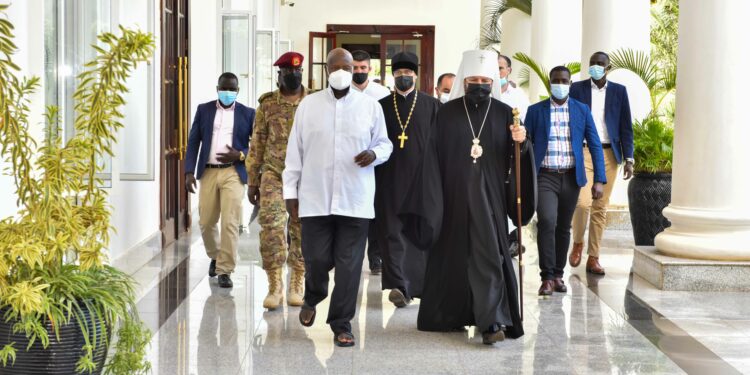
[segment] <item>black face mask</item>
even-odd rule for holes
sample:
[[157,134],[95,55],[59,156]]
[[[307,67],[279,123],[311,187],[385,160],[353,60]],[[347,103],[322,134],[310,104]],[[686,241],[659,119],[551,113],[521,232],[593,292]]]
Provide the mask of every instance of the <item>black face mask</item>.
[[353,73],[353,77],[352,78],[353,82],[359,85],[360,85],[367,81],[368,79],[368,73]]
[[412,76],[400,76],[395,78],[395,87],[401,91],[406,91],[410,89],[411,89],[414,84],[414,77]]
[[491,90],[491,84],[487,84],[469,83],[466,89],[466,95],[468,99],[475,103],[483,102],[490,98]]
[[301,86],[302,76],[302,72],[296,72],[289,73],[283,76],[284,87],[290,90],[297,90]]

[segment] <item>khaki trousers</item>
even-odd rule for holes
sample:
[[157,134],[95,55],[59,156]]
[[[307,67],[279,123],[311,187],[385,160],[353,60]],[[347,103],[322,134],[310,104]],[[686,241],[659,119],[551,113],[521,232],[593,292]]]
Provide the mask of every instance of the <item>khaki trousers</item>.
[[[200,180],[199,197],[199,224],[206,252],[209,258],[216,260],[216,274],[231,274],[235,269],[239,235],[239,227],[241,219],[241,205],[244,192],[244,187],[234,167],[227,168],[206,168]],[[217,225],[221,218],[221,233]]]
[[593,162],[590,153],[588,149],[584,149],[584,159],[587,178],[587,183],[585,187],[581,188],[575,213],[572,221],[573,239],[574,243],[583,243],[585,231],[588,223],[589,234],[588,239],[588,256],[599,257],[600,251],[600,245],[603,233],[606,227],[607,220],[606,216],[611,194],[617,178],[618,166],[613,150],[610,148],[603,149],[605,165],[605,171],[607,182],[604,186],[604,193],[602,198],[597,200],[592,200],[591,188],[594,182]]

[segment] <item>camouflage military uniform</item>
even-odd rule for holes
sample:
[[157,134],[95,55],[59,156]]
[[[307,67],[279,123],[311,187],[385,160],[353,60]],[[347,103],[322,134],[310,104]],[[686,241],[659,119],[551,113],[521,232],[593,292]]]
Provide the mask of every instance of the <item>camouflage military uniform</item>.
[[294,115],[300,101],[309,92],[303,88],[303,95],[296,103],[290,103],[284,99],[279,90],[267,93],[260,97],[256,115],[252,142],[246,164],[249,186],[259,186],[260,195],[258,219],[261,226],[260,239],[260,251],[264,270],[280,269],[286,260],[289,267],[295,270],[304,272],[304,263],[301,251],[301,233],[299,220],[290,220],[288,228],[291,240],[288,247],[285,230],[287,226],[288,218],[282,192],[282,174],[284,167],[288,138],[294,119]]

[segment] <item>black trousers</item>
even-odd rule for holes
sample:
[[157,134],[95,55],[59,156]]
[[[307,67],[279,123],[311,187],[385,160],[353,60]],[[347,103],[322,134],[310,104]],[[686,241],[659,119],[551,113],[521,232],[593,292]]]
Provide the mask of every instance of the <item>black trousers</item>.
[[370,222],[370,223],[367,241],[367,254],[369,265],[370,271],[378,267],[382,267],[382,262],[381,251],[379,247],[379,243],[377,233],[377,224],[374,218]]
[[558,278],[562,278],[567,259],[567,254],[571,236],[570,232],[572,219],[576,206],[580,189],[577,184],[574,169],[564,173],[546,172],[542,171],[538,175],[538,204],[537,208],[538,228],[537,244],[538,243],[540,274],[542,280],[550,280]]
[[301,218],[302,252],[305,264],[305,290],[304,301],[309,306],[314,307],[328,296],[329,272],[335,268],[333,293],[332,293],[327,321],[334,333],[351,332],[351,321],[355,315],[362,266],[367,238],[369,219],[364,219],[332,215]]

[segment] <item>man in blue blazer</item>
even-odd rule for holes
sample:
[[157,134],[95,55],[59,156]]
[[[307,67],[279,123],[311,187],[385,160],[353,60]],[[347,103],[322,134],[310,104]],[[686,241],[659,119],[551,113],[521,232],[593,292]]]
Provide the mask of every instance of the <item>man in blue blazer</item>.
[[[204,244],[207,254],[211,260],[208,273],[210,277],[219,276],[218,281],[220,287],[229,288],[233,286],[230,275],[235,269],[242,201],[247,177],[244,161],[247,154],[256,111],[235,101],[239,90],[237,76],[228,72],[222,74],[219,78],[217,87],[218,99],[199,105],[189,135],[185,168],[186,180],[186,189],[191,193],[195,193],[196,179],[201,181],[199,195],[199,223]],[[221,233],[217,225],[221,218]]]
[[563,270],[565,266],[570,238],[571,221],[577,202],[580,188],[586,185],[587,179],[584,163],[584,138],[587,143],[594,167],[594,173],[591,194],[595,200],[602,197],[606,179],[601,145],[591,113],[587,106],[568,96],[570,85],[570,71],[565,66],[557,66],[550,71],[550,88],[553,97],[530,106],[525,119],[525,125],[533,145],[537,167],[538,193],[537,218],[538,234],[537,238],[542,284],[538,293],[543,296],[550,295],[554,292],[566,293],[567,289],[563,281]]
[[[573,236],[573,246],[569,259],[570,265],[575,268],[580,264],[584,245],[584,234],[588,225],[588,257],[586,265],[587,272],[604,276],[604,268],[599,264],[600,244],[606,224],[606,217],[609,201],[617,176],[618,166],[625,161],[624,172],[624,179],[628,180],[633,174],[633,153],[634,147],[631,114],[628,96],[625,86],[607,80],[607,73],[611,68],[609,56],[603,52],[596,52],[590,58],[590,79],[573,83],[570,92],[571,97],[587,105],[591,110],[599,137],[602,143],[605,166],[605,172],[608,183],[605,187],[603,198],[594,201],[586,188],[581,191],[572,224]],[[590,186],[593,173],[593,164],[587,154],[584,162]]]

